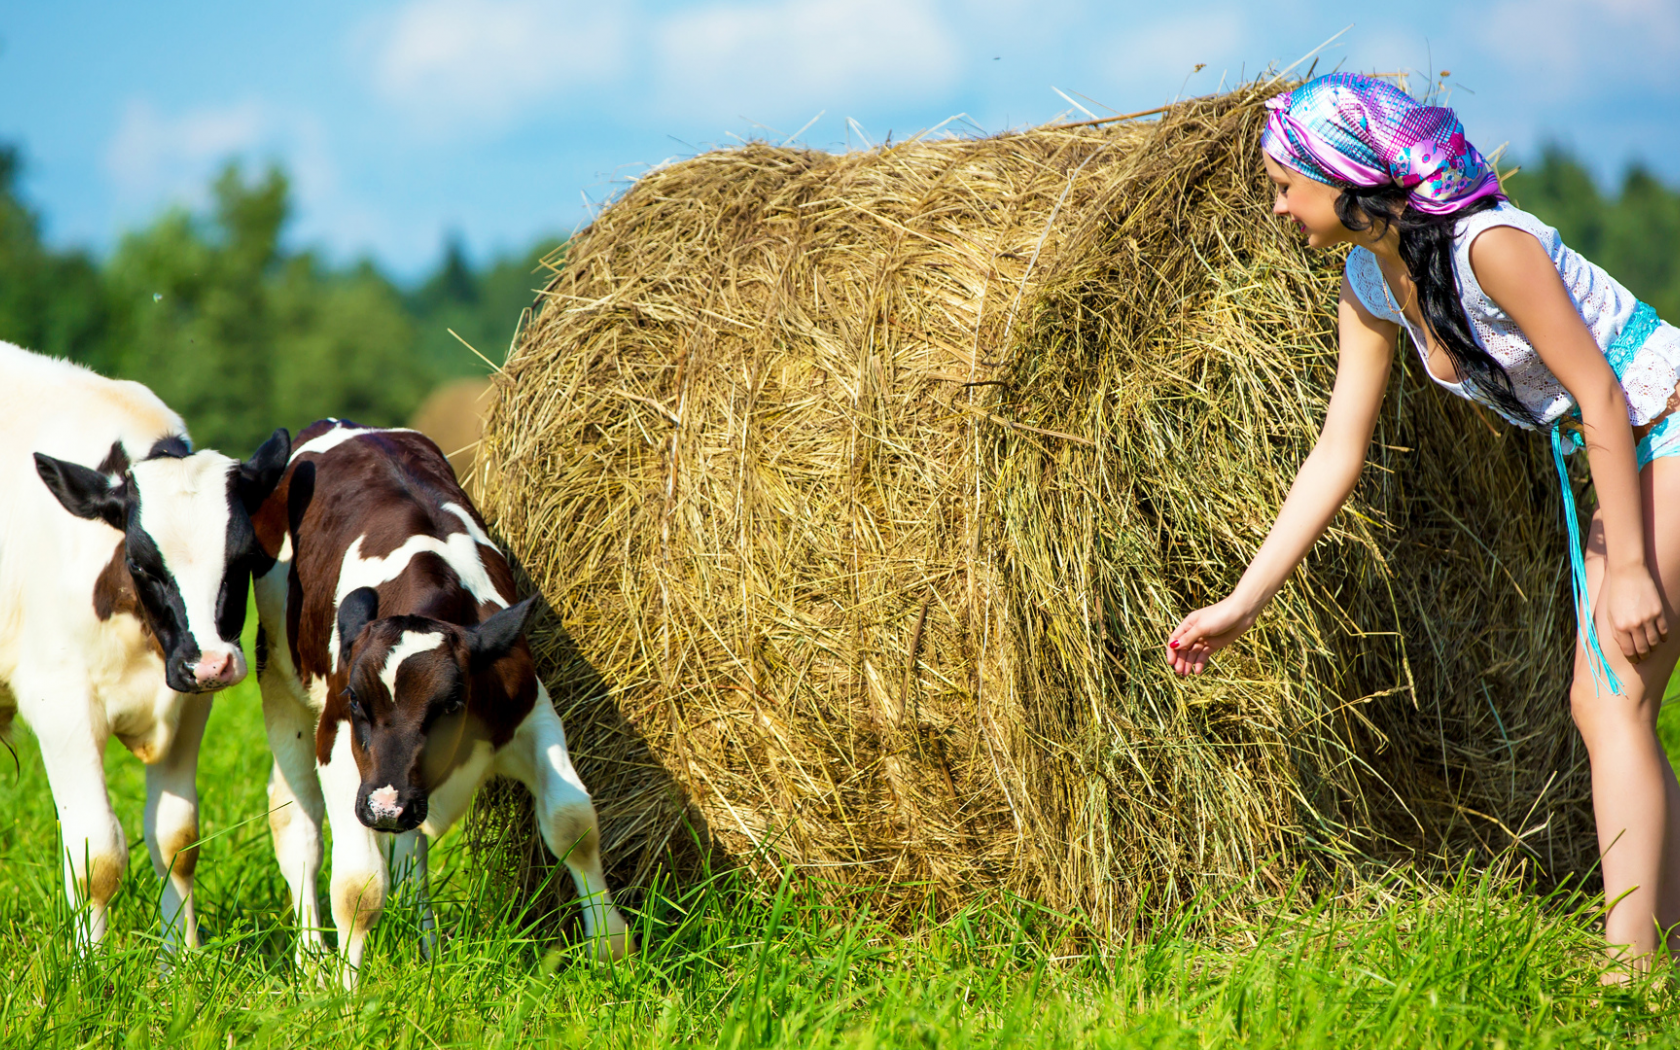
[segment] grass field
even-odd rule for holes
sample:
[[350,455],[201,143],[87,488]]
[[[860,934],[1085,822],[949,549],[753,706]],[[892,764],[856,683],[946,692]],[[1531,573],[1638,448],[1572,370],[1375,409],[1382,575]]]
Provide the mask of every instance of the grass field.
[[1052,939],[1055,926],[1027,905],[972,912],[909,939],[893,935],[865,910],[825,906],[801,883],[770,891],[723,887],[657,895],[635,916],[645,951],[617,967],[588,964],[573,947],[532,936],[469,872],[458,832],[433,848],[443,949],[428,962],[415,946],[413,914],[390,911],[373,937],[360,991],[346,994],[293,971],[284,887],[273,862],[264,815],[267,759],[254,680],[217,698],[200,771],[204,836],[197,895],[207,947],[163,973],[155,941],[157,886],[140,835],[143,768],[114,744],[107,761],[114,798],[132,846],[129,875],[114,905],[110,938],[85,959],[67,948],[72,918],[62,898],[52,804],[33,738],[18,734],[19,770],[0,773],[0,1035],[6,1046],[395,1047],[515,1046],[950,1047],[1015,1045],[1381,1047],[1680,1045],[1677,998],[1665,977],[1609,994],[1597,985],[1592,902],[1568,897],[1537,898],[1509,882],[1468,875],[1442,894],[1396,883],[1353,900],[1280,902],[1213,940],[1188,934],[1194,915],[1106,957],[1078,957]]

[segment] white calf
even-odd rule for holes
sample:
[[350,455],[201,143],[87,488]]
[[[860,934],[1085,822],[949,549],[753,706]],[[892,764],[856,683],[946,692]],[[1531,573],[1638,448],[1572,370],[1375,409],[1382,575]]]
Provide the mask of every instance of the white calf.
[[274,487],[286,462],[290,441],[281,430],[245,464],[212,451],[192,452],[182,420],[141,384],[106,379],[82,367],[0,343],[0,735],[19,712],[38,738],[61,827],[66,892],[89,907],[80,932],[84,942],[98,942],[106,932],[106,908],[127,864],[127,844],[107,795],[102,756],[108,739],[115,734],[147,767],[144,836],[161,881],[165,944],[198,944],[191,897],[198,841],[196,763],[213,692],[242,680],[246,665],[239,644],[251,571],[268,565],[254,539],[248,514]]

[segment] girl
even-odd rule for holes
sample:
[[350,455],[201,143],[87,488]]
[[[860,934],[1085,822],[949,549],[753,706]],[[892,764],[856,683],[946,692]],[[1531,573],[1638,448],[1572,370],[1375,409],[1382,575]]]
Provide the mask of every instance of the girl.
[[[1262,142],[1266,172],[1277,188],[1273,213],[1293,219],[1314,249],[1352,243],[1338,302],[1340,363],[1323,427],[1267,538],[1229,598],[1185,616],[1167,640],[1167,660],[1178,674],[1201,673],[1211,657],[1250,627],[1350,494],[1363,467],[1402,325],[1436,384],[1496,411],[1517,426],[1549,433],[1566,500],[1579,625],[1570,697],[1573,717],[1587,747],[1608,911],[1605,927],[1615,977],[1648,965],[1664,931],[1680,923],[1680,786],[1654,732],[1658,708],[1680,651],[1668,628],[1680,595],[1680,333],[1599,268],[1562,244],[1555,230],[1505,202],[1493,169],[1470,144],[1451,109],[1426,106],[1386,83],[1358,75],[1334,73],[1270,100]],[[1598,499],[1583,557],[1562,458],[1565,442],[1585,448]]]

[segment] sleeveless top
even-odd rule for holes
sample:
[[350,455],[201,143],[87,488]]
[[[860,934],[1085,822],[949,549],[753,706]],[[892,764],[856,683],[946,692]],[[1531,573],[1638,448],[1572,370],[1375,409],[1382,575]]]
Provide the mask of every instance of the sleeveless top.
[[[1454,234],[1454,261],[1460,298],[1476,340],[1507,372],[1518,400],[1547,427],[1575,407],[1573,398],[1546,366],[1515,322],[1487,296],[1478,283],[1470,262],[1470,245],[1481,232],[1496,226],[1513,226],[1534,235],[1550,257],[1601,352],[1611,347],[1639,304],[1635,296],[1602,269],[1563,244],[1556,230],[1532,215],[1504,202],[1460,220]],[[1620,372],[1631,426],[1646,424],[1664,411],[1680,379],[1680,329],[1661,322]],[[1532,422],[1507,416],[1478,386],[1473,376],[1460,383],[1444,382],[1428,370],[1428,340],[1408,322],[1387,284],[1375,255],[1357,246],[1348,255],[1345,272],[1349,287],[1372,315],[1397,323],[1409,334],[1430,378],[1448,391],[1487,406],[1517,426],[1536,430]]]

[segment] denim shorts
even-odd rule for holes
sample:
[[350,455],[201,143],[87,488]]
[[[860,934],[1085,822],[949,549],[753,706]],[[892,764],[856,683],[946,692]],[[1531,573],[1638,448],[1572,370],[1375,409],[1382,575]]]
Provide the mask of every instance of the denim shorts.
[[1636,445],[1636,469],[1642,470],[1647,464],[1657,459],[1680,455],[1680,412],[1674,412],[1656,422],[1651,429]]

